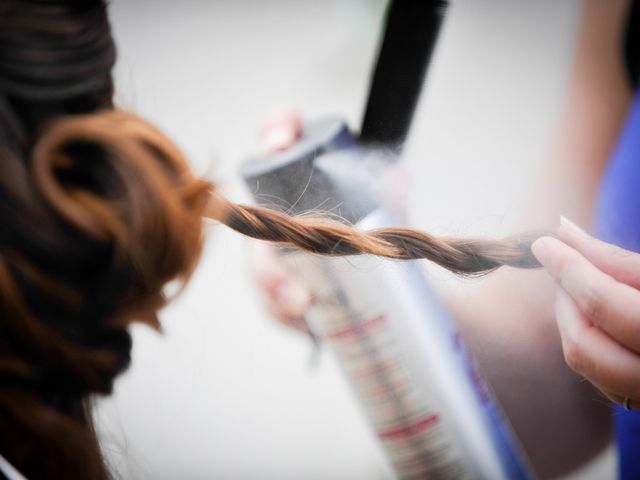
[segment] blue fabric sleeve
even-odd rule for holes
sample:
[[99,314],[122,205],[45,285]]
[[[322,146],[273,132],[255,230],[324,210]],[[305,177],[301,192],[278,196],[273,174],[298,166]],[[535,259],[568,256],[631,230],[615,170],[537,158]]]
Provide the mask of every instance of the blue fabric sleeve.
[[[598,201],[596,226],[598,238],[633,251],[640,251],[640,96],[637,94],[620,137],[604,176]],[[640,411],[627,411],[616,405],[614,413],[616,436],[619,452],[618,475],[621,480],[640,479]]]

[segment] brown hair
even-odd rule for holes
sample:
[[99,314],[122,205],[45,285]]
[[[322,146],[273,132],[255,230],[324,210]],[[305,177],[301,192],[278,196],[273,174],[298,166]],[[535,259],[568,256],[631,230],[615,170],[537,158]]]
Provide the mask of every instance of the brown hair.
[[216,197],[216,209],[209,216],[216,218],[229,227],[247,236],[301,249],[313,253],[331,256],[370,254],[400,260],[427,259],[454,273],[461,275],[477,275],[487,273],[501,266],[510,266],[518,268],[536,268],[541,266],[530,251],[531,243],[541,235],[532,233],[498,240],[444,237],[437,237],[416,229],[403,227],[383,228],[362,232],[342,223],[313,214],[293,217],[281,212],[261,207],[235,204],[222,197]]
[[56,2],[17,0],[0,5],[0,157],[3,173],[0,177],[0,420],[0,452],[28,478],[108,478],[85,403],[91,393],[110,393],[114,378],[129,365],[131,342],[126,326],[137,320],[158,328],[157,313],[167,302],[162,289],[171,280],[187,282],[202,249],[202,216],[214,218],[245,235],[326,255],[374,254],[397,259],[425,258],[459,274],[485,273],[503,265],[527,268],[538,266],[529,249],[532,238],[526,237],[499,241],[440,238],[409,228],[393,228],[364,232],[322,217],[304,216],[295,218],[262,207],[236,205],[222,197],[210,183],[194,177],[181,153],[161,132],[136,116],[112,109],[111,70],[115,56],[104,4],[101,0],[71,0]]
[[116,57],[104,3],[99,0],[14,0],[0,3],[0,216],[0,453],[28,478],[108,478],[92,427],[86,401],[92,393],[110,393],[114,378],[129,365],[131,345],[127,324],[138,320],[158,328],[156,313],[167,301],[162,289],[169,280],[187,281],[197,261],[202,245],[201,219],[210,195],[210,184],[192,177],[185,162],[172,144],[154,128],[132,116],[113,111],[111,70]]

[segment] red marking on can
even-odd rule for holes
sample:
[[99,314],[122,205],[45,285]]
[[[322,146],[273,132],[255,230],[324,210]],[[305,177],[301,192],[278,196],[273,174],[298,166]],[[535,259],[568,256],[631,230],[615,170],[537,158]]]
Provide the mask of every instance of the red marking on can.
[[436,425],[439,421],[439,416],[435,414],[418,420],[410,424],[388,430],[382,432],[378,432],[379,437],[384,440],[395,440],[408,437],[432,427]]
[[327,338],[333,340],[337,340],[360,335],[383,323],[385,319],[384,315],[378,315],[378,316],[365,320],[342,329],[338,329],[325,335]]

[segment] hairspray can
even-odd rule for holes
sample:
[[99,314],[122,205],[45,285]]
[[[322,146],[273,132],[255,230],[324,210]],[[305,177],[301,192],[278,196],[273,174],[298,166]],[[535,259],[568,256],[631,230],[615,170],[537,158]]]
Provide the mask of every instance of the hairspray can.
[[[306,316],[310,328],[334,353],[398,478],[403,479],[525,479],[531,477],[529,467],[491,391],[478,372],[447,314],[432,291],[417,262],[388,260],[370,256],[325,257],[299,252],[289,252],[285,258],[313,294],[313,302]],[[344,220],[363,230],[397,225],[381,198],[376,177],[384,173],[383,161],[373,160],[370,151],[360,147],[341,120],[328,119],[305,125],[301,139],[287,151],[262,156],[245,161],[241,172],[257,203],[293,214],[322,211]]]

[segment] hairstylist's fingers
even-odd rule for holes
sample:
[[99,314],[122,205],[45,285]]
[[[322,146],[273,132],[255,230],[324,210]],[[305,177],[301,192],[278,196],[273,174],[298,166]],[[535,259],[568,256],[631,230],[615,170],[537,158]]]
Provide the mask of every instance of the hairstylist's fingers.
[[615,400],[627,397],[635,401],[640,400],[640,356],[621,345],[599,329],[591,324],[568,294],[559,287],[556,302],[556,315],[566,362],[569,366],[595,384],[606,394]]
[[640,408],[640,400],[634,399],[630,397],[609,391],[607,388],[601,385],[596,382],[591,382],[600,392],[604,397],[614,404],[618,404],[630,410],[636,410]]
[[292,326],[303,317],[311,302],[310,292],[296,279],[276,250],[271,246],[262,243],[252,242],[251,250],[252,260],[251,264],[253,277],[260,290],[265,294],[267,307],[274,317],[287,325]]
[[551,275],[570,296],[587,319],[630,349],[640,352],[640,291],[618,281],[599,270],[577,251],[555,238],[543,237],[532,244],[532,252]]
[[622,395],[615,393],[606,391],[606,389],[596,384],[593,385],[600,390],[605,397],[615,404],[622,406],[626,409],[631,410],[636,410],[640,409],[640,400],[632,398],[628,396]]
[[558,238],[578,251],[594,265],[599,269],[621,282],[629,285],[640,290],[640,254],[632,252],[592,237],[566,218],[561,217],[561,224],[557,232]]
[[597,389],[599,394],[603,397],[607,399],[612,403],[616,404],[624,402],[624,397],[616,393],[612,392],[606,387],[599,383],[594,381],[589,382],[594,385]]
[[285,150],[295,143],[300,136],[302,131],[302,122],[301,117],[297,111],[288,107],[281,107],[271,112],[263,124],[260,135],[260,139],[264,149],[267,151],[276,151]]

